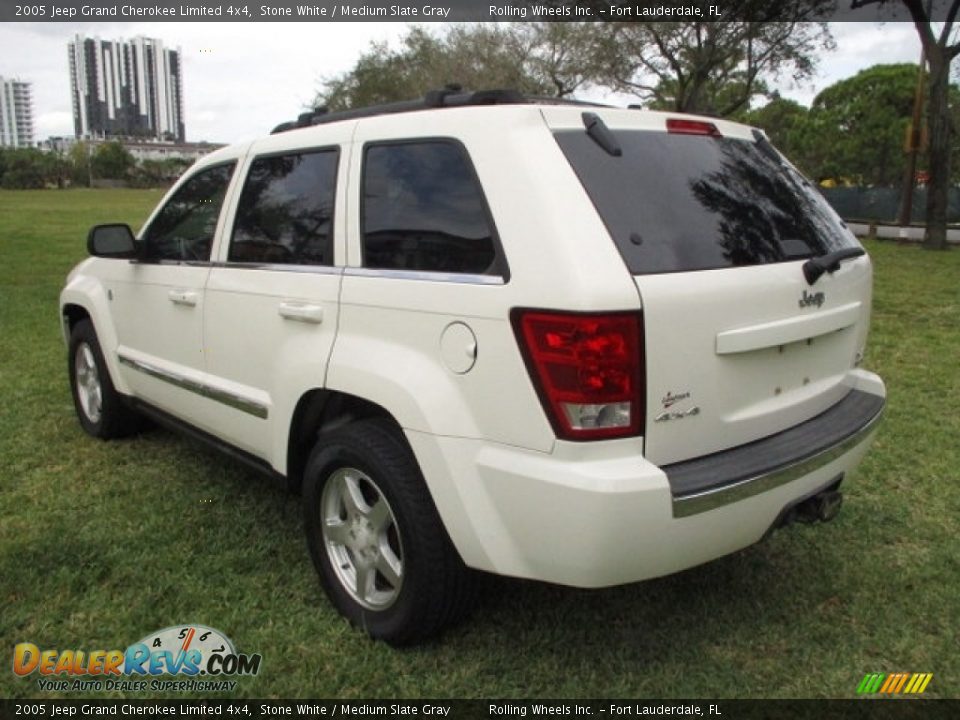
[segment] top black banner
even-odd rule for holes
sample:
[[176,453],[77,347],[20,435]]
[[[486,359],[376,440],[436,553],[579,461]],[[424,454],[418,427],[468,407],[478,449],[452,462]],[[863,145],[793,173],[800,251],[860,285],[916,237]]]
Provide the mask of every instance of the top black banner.
[[[460,21],[483,22],[524,21],[583,22],[634,22],[657,21],[697,22],[747,21],[766,22],[789,21],[831,21],[854,22],[908,21],[912,19],[902,0],[675,0],[252,0],[49,0],[25,0],[21,3],[4,0],[0,5],[0,22],[170,22],[191,21],[243,22],[260,21],[283,22],[323,22],[356,21],[437,22]],[[932,20],[945,20],[958,0],[933,0]]]

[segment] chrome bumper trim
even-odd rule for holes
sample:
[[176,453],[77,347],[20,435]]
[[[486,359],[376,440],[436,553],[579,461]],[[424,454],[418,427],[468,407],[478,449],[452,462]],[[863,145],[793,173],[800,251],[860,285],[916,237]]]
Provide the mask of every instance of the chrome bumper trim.
[[882,409],[858,430],[838,443],[804,459],[781,468],[727,485],[702,492],[673,497],[673,516],[677,518],[686,517],[706,512],[768,491],[793,481],[818,469],[835,460],[868,438],[871,433],[875,431],[884,411]]

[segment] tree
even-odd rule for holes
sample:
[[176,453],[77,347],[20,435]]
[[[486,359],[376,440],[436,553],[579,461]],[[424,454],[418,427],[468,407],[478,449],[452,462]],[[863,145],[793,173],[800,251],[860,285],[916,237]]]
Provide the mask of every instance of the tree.
[[809,114],[809,110],[798,102],[774,95],[770,102],[760,108],[739,113],[734,119],[763,129],[774,145],[795,164],[808,175],[816,174],[806,161],[805,132]]
[[183,172],[191,164],[189,160],[182,158],[167,158],[162,160],[143,159],[132,169],[128,175],[129,182],[132,187],[149,188],[160,188],[170,186]]
[[66,186],[70,171],[70,165],[68,161],[63,147],[59,145],[48,151],[51,158],[51,164],[52,180],[56,185],[58,189],[62,189]]
[[393,49],[385,42],[373,42],[368,50],[360,56],[352,69],[339,75],[325,79],[315,101],[316,106],[324,105],[333,111],[405,100],[421,97],[429,90],[442,88],[451,82],[473,88],[496,87],[511,87],[527,92],[542,93],[546,89],[523,71],[524,49],[517,44],[514,35],[496,25],[467,28],[455,26],[443,36],[438,36],[421,27],[411,27],[403,38],[399,49]]
[[89,143],[80,141],[74,144],[69,150],[67,154],[67,162],[69,166],[69,175],[72,186],[89,186],[92,175],[92,149]]
[[904,164],[903,143],[913,104],[917,65],[907,64],[876,65],[838,82],[820,92],[814,100],[798,141],[802,148],[801,156],[820,165],[816,176],[857,178],[861,184],[879,186],[899,186],[902,180]]
[[[699,97],[707,99],[697,108],[682,108],[682,112],[695,112],[708,115],[728,117],[735,117],[749,110],[749,102],[758,97],[771,97],[766,83],[762,81],[755,81],[752,88],[747,88],[744,81],[735,77],[729,77],[725,79],[708,79],[702,86]],[[685,91],[677,79],[665,78],[657,83],[655,95],[645,103],[646,107],[653,110],[670,111],[678,111],[678,103],[685,102],[683,98]],[[744,103],[740,101],[750,95]]]
[[452,25],[437,35],[422,27],[411,27],[396,50],[383,42],[373,42],[349,71],[324,79],[313,106],[324,106],[333,111],[412,99],[421,97],[428,91],[454,84],[473,90],[508,87],[528,94],[564,97],[590,81],[594,68],[593,46],[586,40],[592,29],[583,23],[531,23],[520,25],[481,24],[475,25]]
[[56,175],[55,158],[46,154],[35,148],[16,148],[3,151],[1,186],[6,189],[37,189],[45,187],[48,181],[55,181]]
[[600,28],[602,35],[596,50],[606,60],[598,80],[617,90],[637,95],[643,102],[671,110],[728,116],[748,108],[752,97],[767,92],[763,79],[788,75],[796,81],[810,77],[815,69],[818,54],[835,46],[826,23],[801,21],[822,11],[822,0],[787,0],[778,4],[746,0],[734,9],[725,9],[724,21],[714,22],[659,22],[609,23]]
[[952,131],[950,104],[950,66],[953,60],[960,52],[960,41],[953,32],[955,19],[960,8],[960,0],[951,0],[945,20],[937,33],[921,0],[901,0],[910,13],[920,38],[929,69],[929,79],[927,109],[927,127],[929,146],[929,180],[927,197],[925,247],[929,249],[947,250],[946,234],[948,194],[951,172],[950,168],[952,149],[951,139]]
[[119,141],[111,141],[102,144],[97,148],[91,159],[93,175],[99,178],[116,179],[124,179],[129,171],[135,164],[135,160]]
[[558,97],[565,97],[584,87],[595,83],[602,73],[604,60],[598,52],[600,34],[596,23],[556,22],[533,22],[513,26],[513,31],[527,46],[527,72],[548,88],[548,94]]

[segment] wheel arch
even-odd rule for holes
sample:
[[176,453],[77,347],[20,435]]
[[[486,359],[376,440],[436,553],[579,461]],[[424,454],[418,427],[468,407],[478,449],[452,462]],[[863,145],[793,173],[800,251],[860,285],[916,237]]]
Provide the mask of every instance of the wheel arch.
[[84,306],[71,302],[63,305],[61,309],[61,315],[62,327],[65,339],[68,343],[71,334],[75,326],[81,321],[85,319],[92,320],[90,313]]
[[286,474],[288,486],[294,492],[300,491],[304,469],[312,448],[321,434],[358,420],[380,418],[392,424],[406,444],[406,438],[397,419],[386,408],[360,397],[331,389],[315,388],[303,393],[294,408],[288,430],[286,446]]
[[65,342],[69,346],[70,334],[77,323],[86,318],[92,323],[112,381],[117,391],[124,395],[129,395],[130,391],[123,378],[116,356],[118,340],[110,311],[110,301],[101,282],[95,278],[87,275],[79,275],[71,280],[60,294],[60,320]]

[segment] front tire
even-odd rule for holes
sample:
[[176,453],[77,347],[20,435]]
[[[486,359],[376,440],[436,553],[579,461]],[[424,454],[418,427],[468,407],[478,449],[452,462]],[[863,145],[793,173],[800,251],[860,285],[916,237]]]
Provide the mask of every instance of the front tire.
[[104,439],[120,438],[136,433],[141,427],[140,417],[124,403],[123,398],[115,389],[108,371],[96,333],[89,319],[84,319],[76,323],[71,332],[68,355],[68,368],[71,390],[78,419],[84,431],[92,436]]
[[321,437],[308,460],[304,476],[304,509],[308,548],[327,596],[342,614],[373,637],[397,646],[415,644],[436,634],[466,611],[469,600],[469,570],[465,567],[447,535],[411,451],[397,428],[381,420],[364,420],[347,425]]

